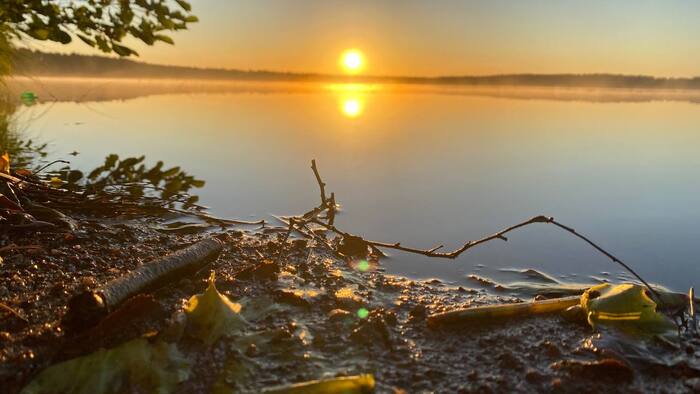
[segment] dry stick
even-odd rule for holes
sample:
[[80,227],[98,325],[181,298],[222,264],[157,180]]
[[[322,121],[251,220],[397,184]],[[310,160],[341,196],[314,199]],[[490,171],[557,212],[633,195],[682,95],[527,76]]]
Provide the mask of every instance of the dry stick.
[[[461,247],[451,252],[436,252],[444,246],[439,245],[427,250],[401,246],[399,242],[391,244],[382,242],[364,240],[376,251],[380,248],[389,248],[431,257],[455,259],[464,252],[473,247],[490,241],[496,239],[507,241],[505,234],[522,227],[535,223],[543,223],[552,224],[570,233],[586,242],[598,251],[610,259],[624,268],[632,274],[646,286],[654,297],[659,305],[663,302],[660,295],[638,274],[629,266],[613,255],[602,248],[586,237],[580,234],[574,229],[555,221],[553,217],[548,217],[543,215],[539,215],[520,223],[516,224],[491,235],[478,240],[473,240],[465,242]],[[322,203],[320,206],[310,212],[321,209],[318,213],[312,216],[308,217],[308,222],[313,222],[334,232],[345,237],[351,235],[336,228],[333,223],[335,204],[335,197],[332,193],[332,207],[327,204],[327,200],[325,194],[325,184],[322,180],[318,171],[315,160],[312,160],[312,169],[320,188]],[[328,223],[324,223],[316,217],[325,209],[329,210]]]
[[311,168],[314,173],[314,174],[319,185],[322,205],[326,205],[327,197],[326,199],[325,188],[326,184],[323,182],[321,178],[317,168],[315,159],[312,159],[312,163]]
[[[583,240],[616,263],[623,267],[643,283],[650,291],[660,306],[662,299],[656,290],[629,266],[613,255],[603,249],[589,239],[575,231],[575,230],[556,221],[551,217],[540,215],[515,225],[509,227],[486,237],[476,240],[467,241],[459,248],[450,252],[436,252],[443,246],[441,245],[427,250],[402,246],[400,243],[388,243],[376,241],[365,240],[369,245],[374,247],[394,249],[435,258],[444,258],[455,259],[468,249],[495,239],[508,240],[504,235],[516,229],[535,223],[543,223],[552,224],[566,231]],[[324,223],[319,220],[313,220],[314,223],[319,225],[342,236],[347,236],[351,234],[338,230],[335,226]]]
[[18,312],[4,303],[0,303],[0,309],[4,310],[15,316],[20,319],[24,322],[28,324],[29,324],[29,321]]
[[8,251],[21,250],[40,250],[43,248],[39,245],[27,245],[19,246],[15,244],[11,244],[0,248],[0,253],[3,253]]
[[[295,230],[307,237],[310,237],[302,229],[310,222],[316,220],[319,215],[325,211],[332,211],[335,206],[335,197],[333,193],[330,201],[326,196],[325,189],[326,184],[322,180],[317,168],[315,159],[312,159],[311,168],[314,174],[320,190],[321,204],[300,216],[284,217],[284,219],[279,218],[277,219],[283,221],[288,219],[288,229],[284,236],[275,260],[277,262],[281,259],[286,243],[291,235]],[[332,201],[333,208],[329,208]]]
[[50,166],[51,166],[58,163],[70,164],[70,162],[69,161],[58,159],[60,160],[55,160],[43,166],[31,174],[35,175],[41,172]]
[[217,258],[222,249],[222,243],[214,238],[207,238],[182,249],[147,263],[124,275],[111,281],[94,291],[78,294],[69,301],[69,309],[64,319],[68,327],[72,329],[80,329],[93,325],[127,299],[143,292],[154,289],[176,279],[189,272],[196,272]]
[[275,258],[275,263],[279,263],[279,262],[282,257],[283,252],[287,242],[291,234],[294,230],[294,227],[296,218],[289,218],[289,222],[288,229],[283,238],[279,247],[279,249],[276,257]]

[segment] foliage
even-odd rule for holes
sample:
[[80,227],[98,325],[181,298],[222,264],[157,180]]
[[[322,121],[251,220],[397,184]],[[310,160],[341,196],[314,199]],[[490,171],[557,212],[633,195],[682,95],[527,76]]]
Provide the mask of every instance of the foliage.
[[114,393],[135,390],[141,392],[166,393],[172,392],[177,384],[187,379],[190,369],[190,363],[178,350],[175,345],[159,341],[151,344],[146,338],[138,338],[108,350],[102,349],[86,356],[66,361],[48,368],[41,373],[27,386],[22,390],[22,394],[57,393]]
[[192,14],[189,2],[182,0],[71,0],[64,1],[52,0],[3,0],[0,4],[0,27],[4,28],[3,40],[9,37],[22,38],[27,37],[39,40],[47,40],[66,44],[71,42],[75,36],[88,45],[97,48],[106,53],[114,52],[120,56],[138,55],[134,50],[123,43],[125,38],[131,36],[149,45],[159,41],[174,44],[173,38],[161,33],[165,31],[174,31],[186,29],[189,23],[197,22],[197,17]]
[[186,209],[198,202],[198,197],[189,195],[189,190],[193,188],[200,188],[205,185],[205,181],[194,178],[177,167],[165,169],[163,161],[158,161],[154,166],[149,168],[144,164],[145,156],[120,159],[117,154],[111,154],[106,157],[104,164],[94,169],[85,177],[83,172],[65,167],[53,175],[57,176],[63,184],[64,189],[75,190],[85,188],[88,192],[96,194],[116,191],[125,193],[132,199],[138,199],[151,196],[155,193],[162,202],[170,206],[180,201]]
[[32,139],[23,139],[16,127],[14,114],[17,106],[12,100],[7,97],[3,96],[0,99],[0,154],[8,153],[12,161],[12,165],[16,168],[26,168],[39,159],[45,157],[47,154],[46,150],[47,144],[36,144]]
[[0,24],[0,77],[9,74],[11,70],[11,56],[13,48],[7,34],[7,29]]

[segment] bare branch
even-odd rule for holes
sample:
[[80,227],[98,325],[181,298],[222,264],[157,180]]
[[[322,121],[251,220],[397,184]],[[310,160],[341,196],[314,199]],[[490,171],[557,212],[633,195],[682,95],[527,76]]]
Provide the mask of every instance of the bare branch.
[[319,173],[317,168],[315,159],[313,159],[312,162],[311,169],[312,169],[315,176],[320,189],[320,193],[322,205],[326,205],[327,198],[325,192],[325,185],[326,185],[322,180]]

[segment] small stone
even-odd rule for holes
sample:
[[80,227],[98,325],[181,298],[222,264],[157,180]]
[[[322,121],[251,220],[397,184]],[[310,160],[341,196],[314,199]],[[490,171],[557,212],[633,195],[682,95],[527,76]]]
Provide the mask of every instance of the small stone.
[[341,322],[348,321],[350,320],[352,316],[350,312],[346,310],[342,309],[332,309],[328,314],[328,318],[330,322],[336,323]]
[[250,357],[254,357],[258,354],[258,350],[257,346],[253,343],[251,343],[247,348],[245,352],[246,356]]
[[544,350],[546,355],[552,358],[556,358],[560,356],[561,356],[561,351],[555,344],[550,341],[544,341],[540,343],[540,347]]
[[552,390],[554,391],[558,391],[562,389],[563,385],[563,383],[561,379],[560,378],[556,378],[552,380],[550,384]]
[[533,383],[533,384],[542,382],[544,379],[544,375],[542,374],[538,371],[534,369],[528,369],[525,374],[525,378],[529,383]]
[[574,376],[598,381],[602,380],[620,382],[628,382],[633,380],[634,376],[634,371],[625,363],[617,359],[611,358],[607,358],[596,361],[586,362],[575,360],[564,360],[553,363],[550,368],[557,370],[563,370]]
[[694,378],[687,379],[684,381],[684,385],[689,388],[694,392],[696,393],[700,392],[700,378],[696,377]]

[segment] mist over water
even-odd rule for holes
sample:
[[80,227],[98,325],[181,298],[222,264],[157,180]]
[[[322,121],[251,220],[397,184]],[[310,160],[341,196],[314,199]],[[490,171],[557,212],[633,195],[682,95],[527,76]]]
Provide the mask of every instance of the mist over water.
[[[110,152],[125,156],[145,155],[150,164],[162,159],[168,165],[178,165],[208,183],[198,194],[216,216],[245,218],[303,212],[317,203],[318,191],[308,163],[315,157],[329,189],[335,192],[344,209],[337,222],[343,229],[369,238],[427,248],[444,243],[447,250],[538,214],[550,215],[584,233],[637,269],[643,277],[676,290],[686,290],[700,275],[697,254],[700,184],[695,181],[700,170],[700,109],[694,92],[587,89],[541,89],[366,86],[339,86],[275,83],[146,83],[142,81],[29,80],[16,82],[13,90],[35,90],[44,103],[19,110],[18,121],[25,120],[28,137],[49,142],[50,157],[71,159],[74,168],[89,169],[99,165]],[[437,277],[468,287],[470,273],[506,280],[503,268],[535,268],[572,282],[590,282],[595,279],[619,280],[619,268],[570,235],[545,225],[534,225],[509,235],[509,242],[495,241],[467,252],[454,262],[396,253],[382,263],[389,272],[421,278]]]

